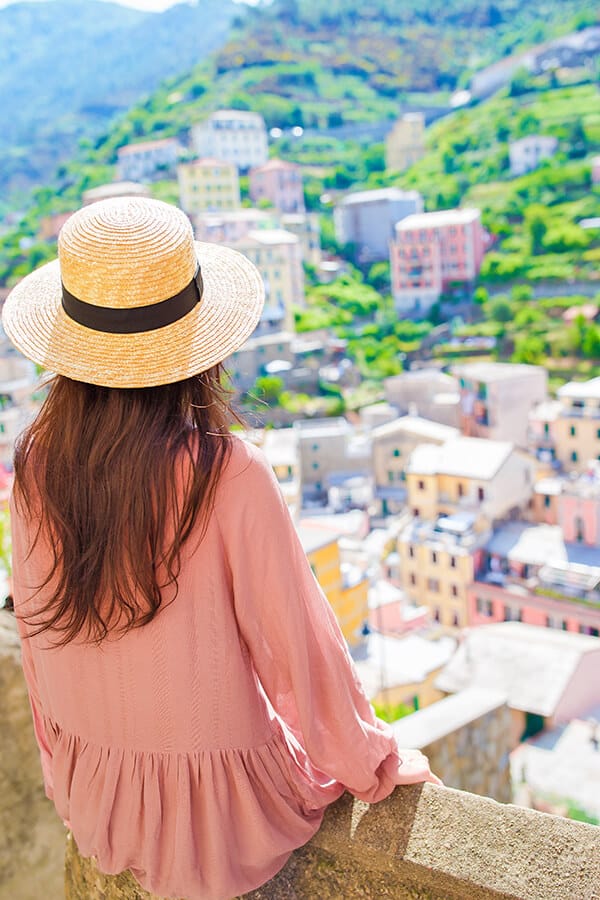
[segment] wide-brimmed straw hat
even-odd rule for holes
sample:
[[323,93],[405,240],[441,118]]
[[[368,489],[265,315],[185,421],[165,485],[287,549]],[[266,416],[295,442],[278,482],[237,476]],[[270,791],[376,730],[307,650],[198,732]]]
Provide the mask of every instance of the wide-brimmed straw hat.
[[59,259],[44,265],[23,279],[6,298],[2,319],[7,336],[24,355],[52,372],[90,383],[118,388],[145,387],[180,381],[220,363],[243,344],[257,326],[264,301],[264,286],[258,270],[245,256],[231,249],[211,243],[195,242],[190,222],[180,210],[163,202],[142,198],[116,198],[92,204],[73,214],[61,229],[58,244]]

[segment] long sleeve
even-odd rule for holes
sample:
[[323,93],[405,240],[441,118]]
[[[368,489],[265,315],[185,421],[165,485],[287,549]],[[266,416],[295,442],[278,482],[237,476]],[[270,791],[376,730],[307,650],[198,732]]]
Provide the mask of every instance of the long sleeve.
[[248,449],[246,467],[226,480],[219,508],[219,517],[232,576],[235,607],[241,634],[250,651],[258,677],[274,709],[301,742],[313,766],[351,791],[357,797],[372,802],[388,795],[396,783],[400,759],[391,728],[377,718],[362,689],[337,621],[313,574],[270,466],[259,451]]
[[27,540],[24,526],[11,498],[10,502],[14,602],[17,625],[21,639],[21,648],[22,666],[29,696],[35,736],[39,749],[46,795],[53,800],[52,754],[44,726],[40,696],[30,640],[27,635],[27,629],[21,617],[29,595],[25,583],[25,575],[27,551]]

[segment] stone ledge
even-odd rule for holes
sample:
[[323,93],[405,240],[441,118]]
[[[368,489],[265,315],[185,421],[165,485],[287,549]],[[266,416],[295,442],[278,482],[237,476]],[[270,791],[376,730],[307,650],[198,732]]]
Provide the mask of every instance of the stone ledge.
[[[600,828],[508,805],[463,792],[427,785],[398,788],[386,801],[370,806],[345,795],[328,810],[322,828],[312,841],[294,853],[282,871],[266,885],[246,895],[244,900],[375,900],[379,898],[418,900],[596,900],[600,897]],[[141,889],[129,875],[102,877],[90,860],[83,860],[70,845],[66,866],[66,900],[150,900],[151,895]]]

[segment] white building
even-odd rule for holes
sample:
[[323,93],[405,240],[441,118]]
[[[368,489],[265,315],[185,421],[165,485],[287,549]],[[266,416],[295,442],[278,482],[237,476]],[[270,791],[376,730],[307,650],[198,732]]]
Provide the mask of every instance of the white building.
[[294,331],[294,319],[293,306],[303,306],[305,301],[302,244],[297,236],[282,228],[252,230],[238,240],[228,244],[248,257],[257,266],[265,284],[265,305],[255,336],[275,331]]
[[230,162],[245,170],[251,167],[262,166],[268,159],[268,142],[266,126],[263,117],[254,112],[235,110],[220,110],[215,112],[204,121],[192,127],[192,140],[195,151],[201,157],[211,157]]
[[548,135],[530,135],[509,143],[510,173],[516,176],[524,174],[537,168],[543,159],[552,157],[556,153],[558,146],[558,138]]
[[389,245],[396,223],[409,215],[422,212],[423,208],[423,198],[416,190],[404,191],[397,188],[386,188],[374,190],[355,192],[346,196],[334,209],[334,222],[337,241],[341,244],[355,244],[357,258],[362,261],[387,259],[389,255]]
[[125,181],[142,181],[153,178],[158,175],[170,175],[174,170],[180,155],[181,148],[176,138],[167,138],[159,140],[148,141],[122,146],[117,152],[118,161],[117,166],[119,180]]
[[197,240],[219,243],[232,243],[246,237],[250,231],[262,229],[272,229],[277,227],[278,221],[274,211],[265,211],[253,208],[240,208],[235,210],[214,212],[201,212],[193,217],[195,236]]

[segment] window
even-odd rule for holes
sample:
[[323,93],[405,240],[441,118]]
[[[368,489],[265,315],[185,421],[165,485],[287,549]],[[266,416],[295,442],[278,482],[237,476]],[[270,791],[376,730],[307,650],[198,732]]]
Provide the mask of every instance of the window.
[[433,611],[433,617],[435,621],[439,623],[440,621],[440,612],[439,607],[435,607]]
[[408,554],[410,558],[414,558],[415,556],[414,547],[411,545],[409,545],[408,550]]
[[400,457],[401,453],[400,449],[396,448],[393,451],[393,456],[396,457]]
[[549,433],[549,423],[544,423],[544,434],[547,436]]
[[456,568],[457,566],[456,559],[453,555],[451,558],[450,556],[450,567],[452,568]]
[[574,426],[570,426],[570,436],[575,437],[576,435],[576,427]]
[[460,618],[457,612],[452,617],[452,624],[454,628],[460,628]]
[[485,492],[483,488],[479,486],[478,491],[478,499],[480,502],[484,501],[485,497]]
[[600,441],[600,429],[597,429],[596,435],[598,440],[599,439]]
[[578,460],[578,455],[577,451],[572,451],[571,454],[570,459],[571,457],[571,462],[577,462]]
[[312,466],[313,470],[318,470],[319,466],[319,463],[315,461],[315,462],[312,463]]
[[459,497],[463,497],[465,492],[464,485],[461,483],[459,483],[458,486],[458,493]]
[[419,508],[413,508],[413,517],[418,518],[419,518],[420,513]]
[[550,495],[544,495],[544,507],[548,509],[551,505],[551,499]]
[[[314,451],[318,451],[319,447],[319,445],[315,443],[315,444],[312,445],[312,450]],[[261,351],[264,352],[263,348],[261,348]]]
[[434,550],[433,552],[432,550],[431,557],[432,564],[436,564],[438,559],[437,554]]
[[434,578],[427,578],[427,586],[428,590],[438,593],[439,589],[439,580]]
[[417,582],[416,575],[413,573],[411,573],[410,576],[410,584],[413,586],[415,586]]
[[452,585],[451,588],[451,593],[453,597],[457,597],[458,595],[458,589],[456,585]]
[[419,480],[418,483],[418,489],[422,491],[423,490],[425,489],[425,483],[423,480]]

